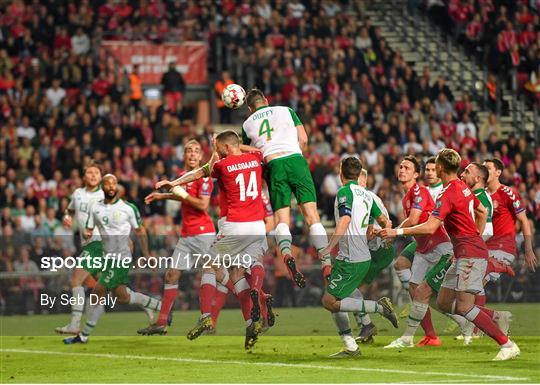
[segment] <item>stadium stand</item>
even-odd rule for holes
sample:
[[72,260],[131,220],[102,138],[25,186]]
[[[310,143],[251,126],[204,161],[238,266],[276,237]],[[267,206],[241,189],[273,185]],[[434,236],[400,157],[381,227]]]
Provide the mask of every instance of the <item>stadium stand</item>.
[[[273,104],[285,104],[296,110],[311,137],[307,155],[318,192],[324,222],[332,227],[334,199],[339,183],[335,167],[343,156],[358,155],[369,172],[368,186],[383,199],[395,224],[402,221],[401,190],[395,180],[396,166],[403,155],[412,154],[424,160],[446,146],[456,149],[463,156],[463,165],[497,155],[506,165],[502,180],[518,191],[536,228],[540,226],[540,147],[522,133],[504,137],[498,112],[477,104],[467,90],[459,89],[458,78],[446,76],[428,63],[420,69],[384,36],[385,27],[375,23],[372,14],[378,12],[361,1],[237,1],[223,0],[219,10],[214,1],[136,1],[26,2],[18,0],[0,5],[0,201],[1,248],[0,272],[38,272],[41,255],[73,255],[78,247],[72,230],[59,222],[71,192],[81,184],[81,169],[92,158],[102,162],[105,172],[115,173],[125,188],[125,196],[140,208],[150,235],[152,253],[168,255],[175,243],[181,219],[178,205],[172,203],[144,206],[143,199],[161,177],[177,175],[183,164],[183,144],[193,136],[199,139],[208,158],[213,126],[197,127],[181,103],[186,84],[173,73],[164,78],[165,101],[155,109],[147,106],[135,72],[128,73],[99,49],[103,39],[148,40],[155,42],[199,40],[210,44],[208,66],[212,81],[206,96],[210,101],[216,98],[215,89],[228,75],[233,82],[262,89]],[[502,2],[480,1],[459,2],[457,10],[454,1],[439,12],[451,11],[452,23],[445,27],[473,51],[488,55],[500,46],[492,45],[510,34],[524,60],[517,64],[520,73],[538,72],[538,16],[522,2],[502,16]],[[4,312],[32,312],[36,309],[35,299],[41,290],[58,292],[70,288],[65,274],[54,280],[36,275],[22,278],[9,274],[0,279],[0,306]],[[315,253],[307,245],[300,214],[294,220],[300,266],[303,270],[316,263]],[[161,277],[136,274],[134,286],[153,293],[161,292]],[[182,283],[181,306],[191,308],[197,305],[196,284]],[[491,71],[501,74],[513,63],[513,45],[504,48],[510,60],[492,62]],[[537,287],[540,280],[521,272],[520,286]],[[239,123],[242,113],[213,119],[226,123]],[[266,277],[271,287],[284,276],[277,270],[276,276]],[[313,300],[291,297],[290,304],[311,304]],[[313,274],[313,286],[321,286],[319,271]],[[214,103],[215,114],[229,114]],[[527,298],[539,300],[539,289]],[[294,290],[284,283],[279,290]],[[434,18],[442,15],[428,8]]]

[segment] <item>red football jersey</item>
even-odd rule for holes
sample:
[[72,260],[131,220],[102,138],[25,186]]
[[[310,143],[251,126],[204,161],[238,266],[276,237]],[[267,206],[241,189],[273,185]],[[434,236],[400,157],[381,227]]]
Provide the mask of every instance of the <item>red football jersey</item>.
[[[416,209],[421,210],[421,212],[418,224],[425,223],[434,209],[435,204],[427,188],[417,183],[411,187],[405,195],[402,201],[402,205],[406,217],[410,216],[411,209]],[[415,236],[415,238],[417,245],[416,251],[424,254],[429,252],[435,248],[438,245],[444,242],[448,242],[449,238],[443,226],[440,226],[433,235],[427,236]]]
[[488,258],[487,248],[476,226],[474,218],[474,209],[481,203],[478,199],[465,183],[459,179],[455,179],[443,188],[438,198],[432,215],[437,218],[443,221],[446,230],[450,237],[454,250],[454,254],[456,258]]
[[228,209],[227,204],[227,198],[225,193],[223,184],[221,180],[218,180],[219,194],[219,218],[226,217]]
[[493,236],[487,242],[488,249],[493,250],[502,250],[511,254],[517,255],[516,243],[515,239],[516,233],[515,228],[516,216],[525,210],[525,207],[522,205],[520,197],[513,189],[505,185],[501,185],[498,190],[494,192],[491,196],[493,203]]
[[230,155],[214,164],[212,175],[220,181],[220,187],[226,196],[227,210],[226,216],[228,222],[247,222],[264,220],[264,208],[261,197],[262,179],[262,152],[249,152],[238,155]]
[[[184,237],[215,232],[213,221],[207,211],[202,211],[194,207],[187,203],[183,202],[181,206],[182,220],[181,236]],[[213,182],[211,178],[202,178],[189,183],[185,187],[186,191],[192,196],[197,198],[204,197],[210,197],[213,189]]]

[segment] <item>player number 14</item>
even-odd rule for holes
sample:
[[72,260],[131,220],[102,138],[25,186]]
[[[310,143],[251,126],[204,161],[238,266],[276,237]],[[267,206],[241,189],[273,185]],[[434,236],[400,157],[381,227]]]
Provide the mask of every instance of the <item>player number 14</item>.
[[255,171],[251,171],[249,175],[249,179],[246,190],[244,175],[243,173],[238,174],[234,182],[239,185],[240,191],[240,201],[246,201],[246,196],[251,197],[253,201],[258,195],[257,179]]

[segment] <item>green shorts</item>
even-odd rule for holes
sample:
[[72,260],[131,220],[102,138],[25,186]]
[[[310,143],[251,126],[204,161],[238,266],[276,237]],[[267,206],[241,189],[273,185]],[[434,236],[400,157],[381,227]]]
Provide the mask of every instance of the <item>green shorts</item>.
[[116,266],[111,267],[107,266],[103,271],[100,277],[98,282],[108,290],[113,290],[122,285],[129,285],[129,278],[128,276],[130,268],[119,267],[115,265]]
[[372,282],[378,276],[381,271],[390,265],[393,260],[395,256],[395,250],[393,244],[388,247],[380,247],[379,249],[370,252],[371,256],[371,264],[363,282],[368,284]]
[[317,201],[315,188],[311,173],[306,159],[300,154],[295,154],[272,160],[266,165],[265,178],[267,182],[271,202],[273,210],[278,210],[284,207],[290,207],[292,193],[296,198],[297,202],[300,204]]
[[[103,246],[101,241],[94,241],[82,247],[82,250],[80,256],[84,258],[81,262],[82,268],[93,276],[96,277],[97,273],[101,271],[101,268],[96,268],[92,261],[96,258],[101,258],[103,255]],[[89,255],[89,259],[85,258]]]
[[340,260],[335,260],[331,273],[328,279],[329,283],[326,291],[338,299],[343,299],[349,297],[352,293],[363,281],[370,267],[371,261],[353,263]]
[[400,255],[404,257],[410,261],[412,264],[416,251],[417,245],[415,241],[413,241],[407,245],[402,251]]
[[451,259],[452,255],[447,254],[442,256],[438,262],[427,272],[424,279],[429,286],[436,292],[438,293],[447,271],[451,265]]

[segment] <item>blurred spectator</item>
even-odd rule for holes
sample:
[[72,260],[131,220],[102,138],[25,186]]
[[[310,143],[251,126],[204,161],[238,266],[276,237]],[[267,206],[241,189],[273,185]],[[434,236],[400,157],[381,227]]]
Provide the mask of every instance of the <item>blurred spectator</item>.
[[185,90],[185,82],[183,76],[176,69],[175,62],[169,63],[169,67],[168,71],[164,73],[161,82],[163,89],[165,100],[165,108],[173,113],[175,113],[179,108],[180,110]]

